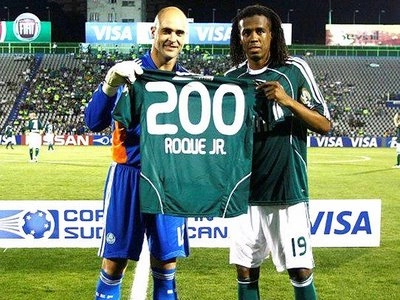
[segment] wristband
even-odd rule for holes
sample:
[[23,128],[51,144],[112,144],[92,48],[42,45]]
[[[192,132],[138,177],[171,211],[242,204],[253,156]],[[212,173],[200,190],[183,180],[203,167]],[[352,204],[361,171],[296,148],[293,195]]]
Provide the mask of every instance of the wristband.
[[108,86],[113,88],[117,88],[120,86],[116,86],[112,85],[106,81],[103,82],[108,85]]
[[117,87],[109,85],[106,81],[103,82],[102,91],[109,97],[113,97],[116,93],[118,89],[118,85]]

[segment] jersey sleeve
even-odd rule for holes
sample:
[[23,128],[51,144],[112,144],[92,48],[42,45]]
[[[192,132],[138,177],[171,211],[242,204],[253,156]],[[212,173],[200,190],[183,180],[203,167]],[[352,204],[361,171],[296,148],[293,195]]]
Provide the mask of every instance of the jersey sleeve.
[[119,90],[116,95],[112,97],[107,96],[102,90],[102,85],[101,83],[94,92],[90,101],[85,109],[84,115],[84,119],[86,124],[90,130],[95,131],[101,131],[111,125],[112,119],[112,111],[114,107],[116,100],[121,93]]
[[309,108],[316,111],[330,120],[330,113],[324,98],[314,77],[311,69],[307,63],[303,60],[299,58],[293,58],[293,63],[298,69],[300,73],[298,77],[300,82],[299,83],[299,90],[298,92],[299,98],[298,100]]

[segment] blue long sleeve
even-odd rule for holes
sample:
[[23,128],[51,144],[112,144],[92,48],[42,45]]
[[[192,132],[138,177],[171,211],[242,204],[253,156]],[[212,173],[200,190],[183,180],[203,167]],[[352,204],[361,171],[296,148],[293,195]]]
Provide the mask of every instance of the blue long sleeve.
[[92,97],[87,106],[84,113],[84,119],[86,124],[90,130],[95,132],[99,132],[105,129],[112,124],[112,111],[115,105],[118,93],[112,97],[107,96],[102,90],[102,84],[100,84],[93,94]]

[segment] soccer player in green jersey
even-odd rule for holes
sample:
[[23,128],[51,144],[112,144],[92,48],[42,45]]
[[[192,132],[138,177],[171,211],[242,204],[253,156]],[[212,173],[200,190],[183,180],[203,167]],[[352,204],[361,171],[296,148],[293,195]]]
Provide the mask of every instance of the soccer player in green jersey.
[[35,112],[31,112],[29,115],[29,120],[27,123],[27,142],[29,150],[30,162],[38,162],[38,158],[40,150],[40,148],[42,144],[42,140],[43,126],[40,120],[37,116]]
[[259,5],[251,5],[240,11],[233,21],[230,43],[232,61],[235,67],[225,74],[230,77],[253,79],[257,86],[257,106],[259,114],[255,123],[253,154],[253,165],[251,179],[251,191],[248,213],[237,217],[231,234],[230,263],[236,265],[238,285],[238,299],[251,300],[260,298],[258,283],[261,265],[264,259],[270,256],[277,270],[281,272],[287,270],[294,289],[295,299],[317,299],[312,272],[314,264],[310,239],[310,221],[308,209],[307,148],[307,131],[311,130],[324,135],[331,129],[330,116],[325,102],[316,84],[310,69],[304,60],[289,56],[281,26],[281,21],[277,14],[269,8]]
[[12,126],[11,122],[6,126],[5,130],[6,142],[7,142],[6,147],[7,150],[10,145],[11,149],[15,149],[13,147],[14,142],[15,144],[14,130]]

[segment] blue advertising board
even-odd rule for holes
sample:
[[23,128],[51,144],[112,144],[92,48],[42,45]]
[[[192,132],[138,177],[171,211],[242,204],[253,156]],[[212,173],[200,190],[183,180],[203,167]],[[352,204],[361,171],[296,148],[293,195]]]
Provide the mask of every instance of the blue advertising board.
[[[111,23],[109,22],[87,22],[85,25],[86,43],[120,43],[143,44],[151,44],[152,42],[151,28],[154,24],[150,22],[124,23],[118,22]],[[230,45],[231,23],[189,23],[189,31],[186,42],[188,44]],[[292,29],[291,24],[282,24],[287,45],[291,45]]]

